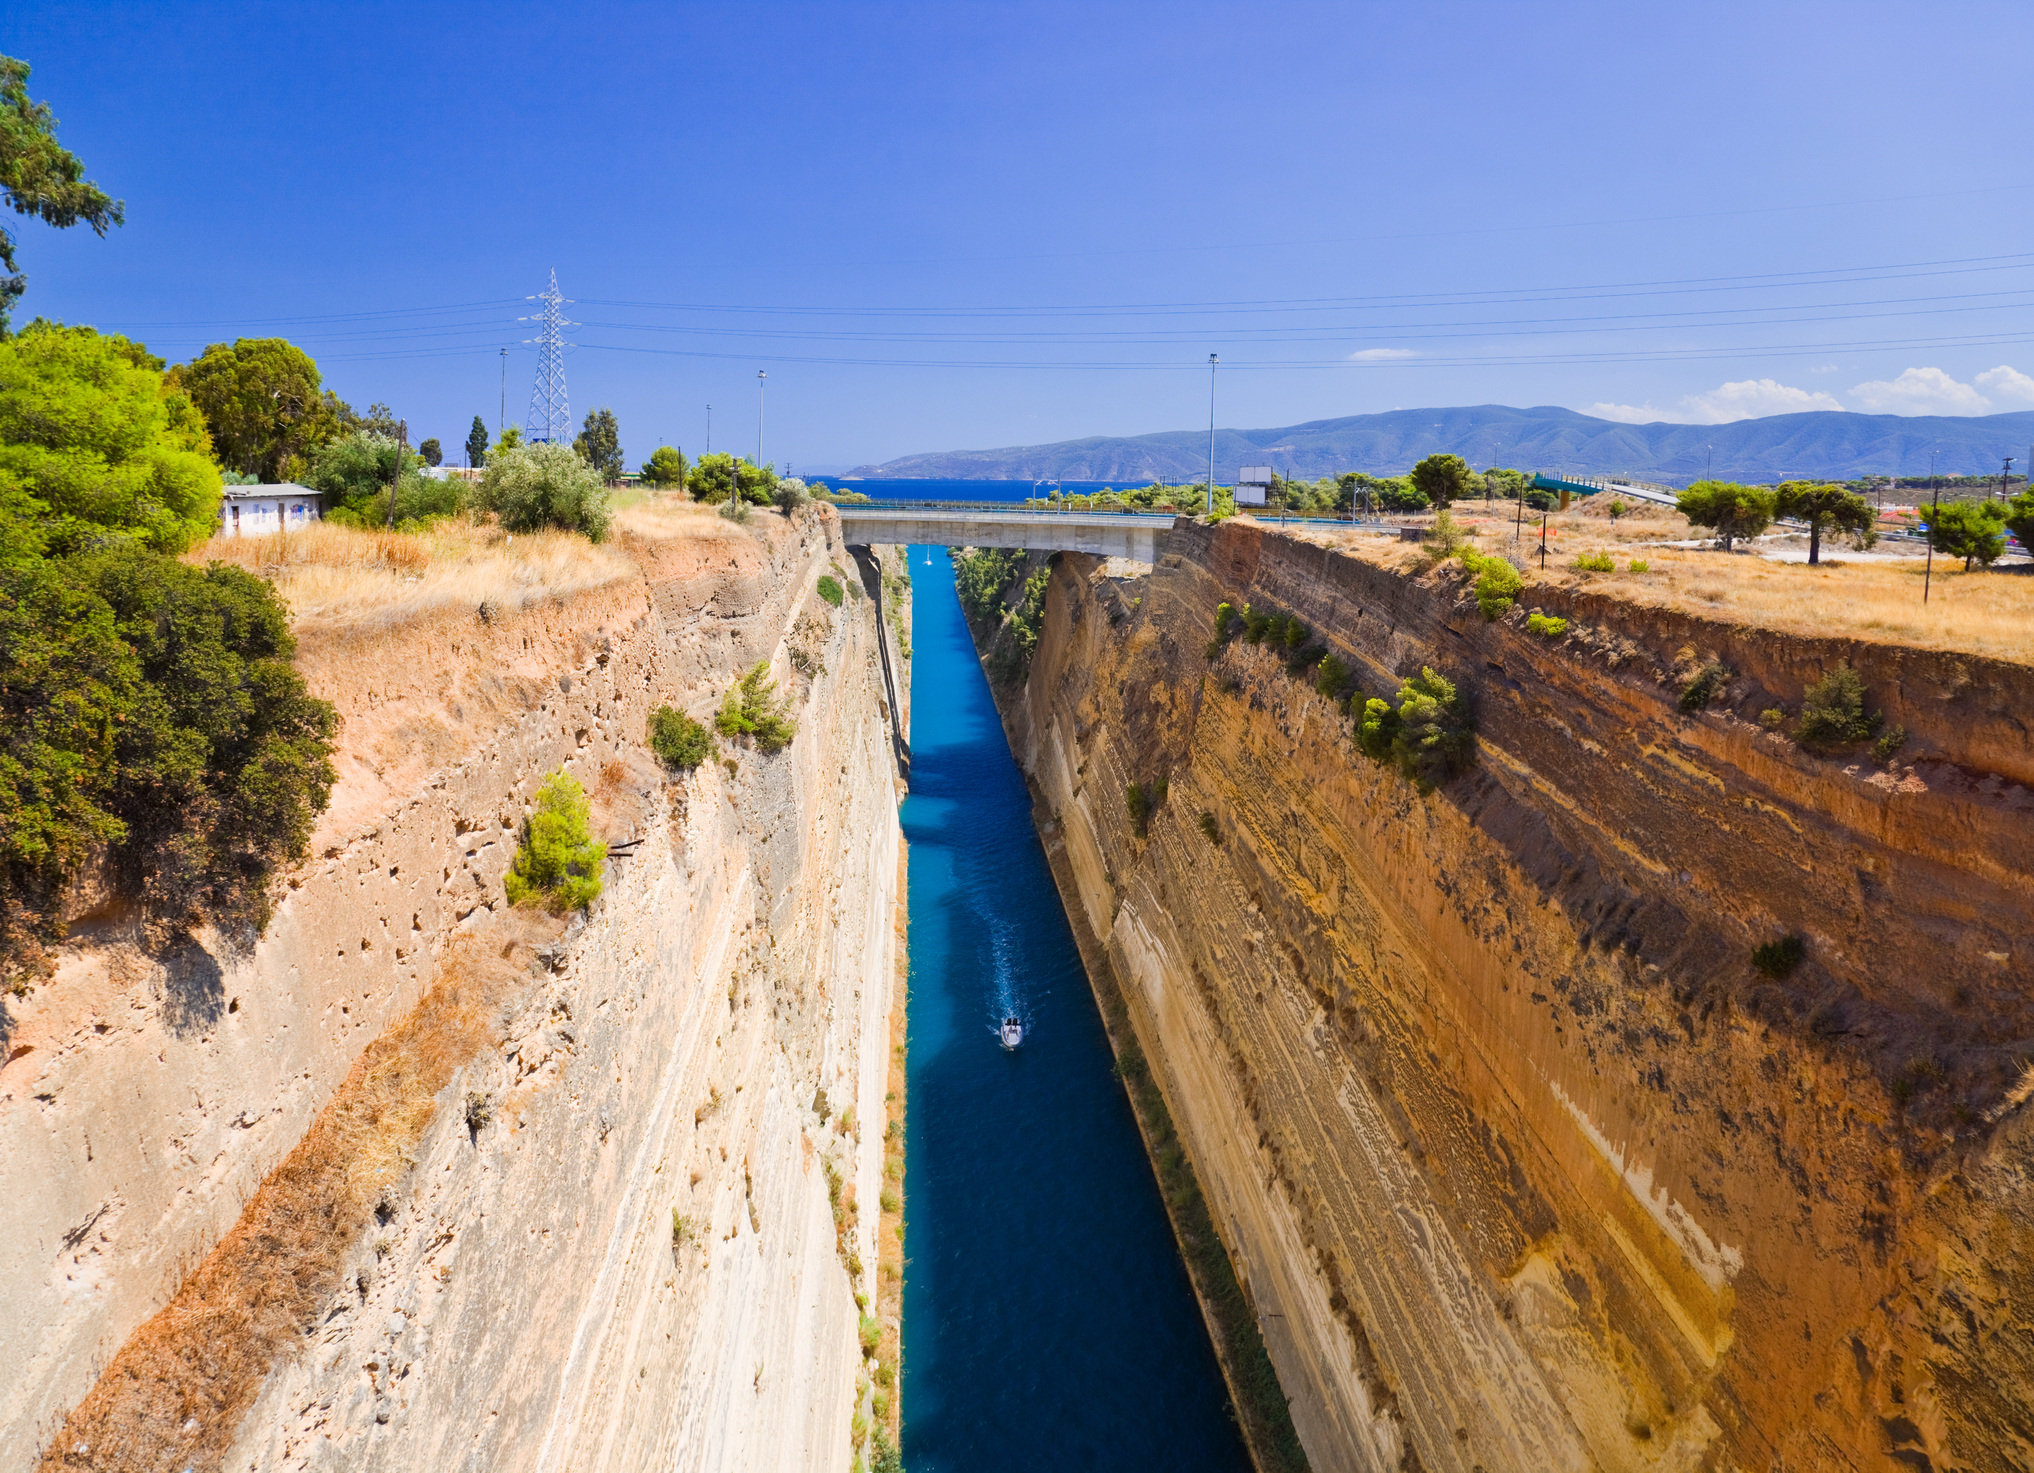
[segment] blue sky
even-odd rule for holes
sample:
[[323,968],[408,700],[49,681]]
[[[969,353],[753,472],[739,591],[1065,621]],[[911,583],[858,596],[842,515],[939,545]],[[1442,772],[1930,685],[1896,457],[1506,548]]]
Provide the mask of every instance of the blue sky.
[[1621,418],[1710,420],[1807,408],[1977,413],[2034,407],[2034,6],[2020,4],[949,4],[9,6],[0,51],[23,58],[93,177],[127,204],[128,224],[106,240],[21,224],[28,312],[129,332],[174,360],[236,335],[291,337],[356,406],[379,400],[449,446],[498,411],[504,345],[509,420],[527,415],[535,359],[517,317],[554,268],[580,322],[567,363],[573,412],[612,405],[632,460],[664,442],[698,453],[712,402],[715,449],[756,449],[756,370],[768,370],[765,455],[795,467],[836,467],[922,451],[1190,427],[1207,421],[1207,353],[1221,353],[1220,422],[1253,427],[1422,404],[1559,404]]

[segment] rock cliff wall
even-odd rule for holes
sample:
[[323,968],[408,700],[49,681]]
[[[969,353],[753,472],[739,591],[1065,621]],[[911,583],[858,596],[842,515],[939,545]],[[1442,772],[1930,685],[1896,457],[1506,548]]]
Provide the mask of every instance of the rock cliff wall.
[[[305,649],[306,676],[343,710],[341,785],[304,868],[251,956],[196,951],[159,968],[116,941],[85,945],[15,1016],[0,1104],[7,1239],[44,1269],[6,1276],[0,1359],[22,1370],[0,1389],[0,1468],[28,1468],[81,1398],[103,1428],[119,1425],[120,1367],[190,1336],[190,1278],[319,1119],[357,1090],[363,1048],[403,1019],[457,958],[485,957],[512,978],[491,994],[486,1047],[459,1064],[390,1170],[364,1231],[342,1231],[340,1281],[256,1386],[208,1389],[180,1426],[208,1463],[240,1467],[838,1468],[846,1462],[862,1364],[850,1259],[873,1248],[900,888],[893,733],[871,597],[832,607],[815,592],[820,574],[855,575],[832,514],[816,507],[799,527],[758,516],[747,531],[705,514],[624,518],[624,574],[603,589],[482,619],[469,613]],[[499,885],[536,785],[561,766],[585,782],[606,839],[641,843],[609,863],[606,892],[583,923],[535,952]],[[742,748],[674,779],[643,748],[646,715],[664,701],[707,717],[734,675],[761,658],[795,700],[798,738],[775,757]],[[135,1466],[134,1456],[66,1435],[52,1466]]]
[[[2034,871],[2034,672],[1973,658],[1767,635],[1577,594],[1526,602],[1573,621],[1558,641],[1481,617],[1456,572],[1422,576],[1237,523],[1179,529],[1149,577],[1116,579],[1077,555],[1058,560],[1028,681],[999,695],[1068,899],[1097,935],[1238,1267],[1315,1469],[2014,1468],[2034,1462],[2034,1198],[2028,1191]],[[1479,765],[1427,795],[1355,751],[1348,717],[1264,646],[1206,647],[1222,599],[1297,614],[1377,696],[1430,665],[1473,694]],[[1896,766],[1813,755],[1757,722],[1843,659],[1912,739]],[[1782,979],[1752,970],[1752,947],[1790,933],[1806,939],[1806,962]],[[1684,715],[1676,699],[1688,675],[1712,662],[1732,672],[1714,708]],[[1163,776],[1168,791],[1140,838],[1125,790]]]

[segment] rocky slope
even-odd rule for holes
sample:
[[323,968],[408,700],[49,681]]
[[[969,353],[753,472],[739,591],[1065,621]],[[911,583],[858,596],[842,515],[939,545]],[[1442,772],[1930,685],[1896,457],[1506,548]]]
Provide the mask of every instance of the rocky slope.
[[[866,1389],[854,1291],[869,1288],[881,1171],[883,1119],[900,904],[895,739],[872,597],[878,578],[836,610],[814,591],[825,572],[862,583],[830,513],[816,507],[799,527],[759,516],[747,531],[708,515],[631,513],[622,526],[628,574],[599,589],[477,618],[469,611],[306,648],[306,677],[343,710],[342,784],[314,849],[252,956],[196,952],[157,968],[107,928],[15,1013],[0,1097],[0,1210],[18,1254],[47,1268],[6,1276],[0,1359],[18,1371],[0,1391],[0,1467],[58,1466],[839,1468],[850,1458],[850,1421]],[[504,907],[500,882],[536,784],[561,766],[585,782],[608,841],[636,840],[588,918],[554,939]],[[762,658],[795,699],[798,739],[775,757],[744,749],[674,778],[643,749],[646,715],[664,701],[706,716],[736,673]],[[238,1283],[246,1301],[288,1303],[288,1340],[263,1358],[225,1307],[192,1301]],[[306,1161],[378,1089],[359,1160]],[[428,1068],[391,1074],[386,1049],[399,1036]],[[462,986],[465,1017],[427,1005]]]
[[[1785,637],[1558,592],[1525,601],[1572,621],[1553,641],[1525,630],[1523,609],[1487,624],[1455,572],[1418,576],[1234,522],[1218,529],[1182,525],[1149,577],[1122,579],[1075,555],[1058,559],[1031,674],[999,697],[1069,904],[1093,929],[1248,1292],[1315,1469],[2016,1468],[2034,1461],[2034,1196],[2029,1193],[2034,868],[2034,671],[1975,658]],[[1427,794],[1354,750],[1349,718],[1264,646],[1206,647],[1222,599],[1297,614],[1378,695],[1430,665],[1471,692],[1480,732],[1477,766]],[[1895,766],[1812,754],[1757,721],[1844,659],[1862,672],[1873,703],[1913,735]],[[1677,699],[1688,678],[1711,662],[1731,672],[1712,707],[1684,715]],[[1777,979],[1749,965],[1754,946],[1800,935],[1807,960]],[[1132,827],[1127,787],[1168,779],[1144,837]]]

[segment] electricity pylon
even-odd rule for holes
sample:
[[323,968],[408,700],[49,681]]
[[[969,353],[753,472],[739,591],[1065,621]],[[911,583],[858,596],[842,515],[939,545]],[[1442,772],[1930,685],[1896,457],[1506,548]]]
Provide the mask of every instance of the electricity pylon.
[[563,339],[563,329],[576,324],[563,318],[561,308],[570,301],[561,297],[553,268],[547,291],[527,299],[544,303],[542,313],[517,320],[541,323],[539,337],[525,342],[539,348],[538,364],[525,432],[531,442],[570,443],[572,436],[570,411],[563,357],[565,348],[572,346]]

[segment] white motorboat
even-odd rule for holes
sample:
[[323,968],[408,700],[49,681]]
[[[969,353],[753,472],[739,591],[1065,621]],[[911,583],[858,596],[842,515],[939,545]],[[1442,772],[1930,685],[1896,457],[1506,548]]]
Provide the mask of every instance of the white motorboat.
[[1012,1016],[1004,1019],[999,1029],[999,1038],[1002,1045],[1006,1050],[1015,1050],[1022,1042],[1024,1029],[1018,1018]]

